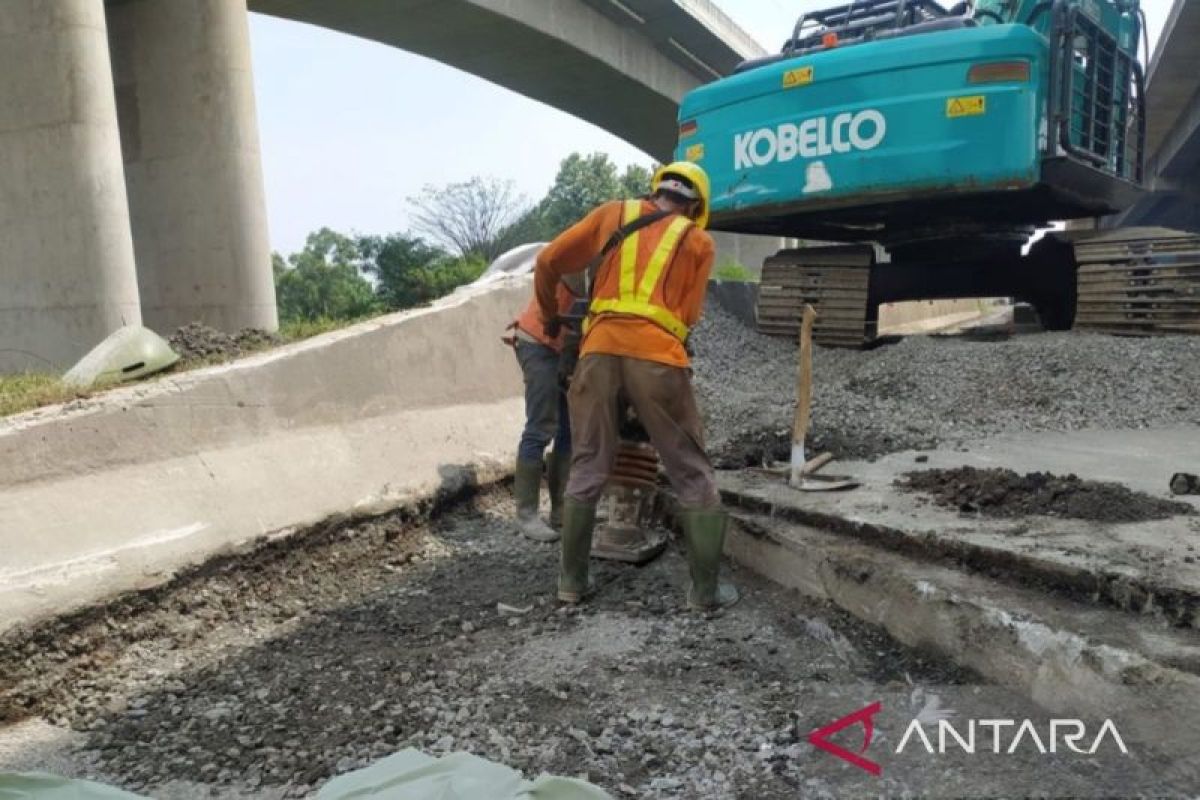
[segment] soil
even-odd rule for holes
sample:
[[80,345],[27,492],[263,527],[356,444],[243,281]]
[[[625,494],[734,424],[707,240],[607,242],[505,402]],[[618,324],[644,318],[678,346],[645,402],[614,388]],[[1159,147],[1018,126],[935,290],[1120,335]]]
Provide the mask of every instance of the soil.
[[965,466],[952,469],[933,469],[906,473],[894,482],[900,488],[929,495],[935,504],[965,512],[997,517],[1020,517],[1028,515],[1042,515],[1073,518],[1101,522],[1134,522],[1194,514],[1196,509],[1186,503],[1162,499],[1128,489],[1120,484],[1082,480],[1074,475],[1059,476],[1044,472],[1021,474],[1009,469],[993,468],[984,469]]
[[[409,746],[437,755],[463,749],[521,770],[586,777],[620,798],[751,798],[763,800],[856,795],[973,794],[1131,792],[1140,785],[1168,789],[1149,755],[1106,761],[1034,754],[1028,764],[1004,755],[960,758],[892,753],[906,720],[941,695],[970,717],[1036,715],[1028,704],[933,655],[899,645],[877,629],[741,571],[731,574],[744,599],[724,612],[699,616],[684,609],[685,563],[675,548],[645,568],[595,562],[598,595],[580,608],[559,607],[553,600],[558,548],[529,542],[513,535],[507,492],[480,495],[431,520],[413,512],[317,529],[199,569],[167,587],[31,631],[15,633],[0,643],[0,679],[9,719],[36,717],[0,733],[0,770],[48,768],[108,782],[155,797],[307,797],[327,779]],[[810,746],[806,733],[876,700],[885,703],[871,754],[888,764],[876,778]]]
[[179,328],[169,338],[169,344],[180,357],[180,364],[187,366],[196,362],[213,363],[231,360],[252,352],[281,344],[282,340],[276,335],[260,329],[248,328],[231,335],[197,322],[193,322]]

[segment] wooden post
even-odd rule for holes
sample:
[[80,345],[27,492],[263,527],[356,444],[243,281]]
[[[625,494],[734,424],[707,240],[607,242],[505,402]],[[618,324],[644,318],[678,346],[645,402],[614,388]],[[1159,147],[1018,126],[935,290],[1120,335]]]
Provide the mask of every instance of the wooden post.
[[803,480],[802,474],[805,461],[805,439],[810,421],[812,385],[812,330],[817,314],[812,306],[806,304],[803,309],[799,340],[796,404],[791,450],[789,483],[793,486],[799,486]]

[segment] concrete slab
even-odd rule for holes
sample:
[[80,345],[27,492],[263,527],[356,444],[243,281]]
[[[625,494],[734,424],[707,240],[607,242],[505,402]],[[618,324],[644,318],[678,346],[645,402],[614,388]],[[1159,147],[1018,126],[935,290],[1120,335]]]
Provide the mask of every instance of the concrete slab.
[[496,481],[509,470],[523,417],[522,380],[511,351],[499,340],[504,328],[529,297],[530,280],[527,276],[456,294],[427,308],[399,313],[239,361],[109,392],[85,402],[46,408],[0,421],[0,630],[66,612],[122,592],[161,584],[182,568],[264,536],[278,536],[332,517],[381,513],[472,482]]
[[[1047,587],[1064,594],[1144,614],[1159,615],[1174,624],[1200,628],[1200,517],[1181,516],[1165,520],[1125,524],[1105,524],[1048,517],[997,519],[965,515],[924,504],[919,496],[897,490],[892,482],[904,472],[924,468],[968,466],[1073,474],[1085,479],[1116,482],[1156,496],[1167,496],[1169,476],[1176,471],[1198,471],[1200,427],[1175,429],[1029,434],[987,440],[962,450],[945,449],[922,453],[929,461],[917,464],[914,451],[893,454],[874,462],[835,462],[829,472],[847,473],[862,481],[862,488],[843,493],[801,493],[786,486],[779,478],[749,472],[721,474],[720,483],[727,502],[748,510],[768,513],[924,559],[959,563],[1000,576],[1010,583]],[[1200,509],[1200,497],[1187,500]]]
[[989,577],[925,561],[812,527],[739,510],[726,542],[726,553],[743,565],[783,585],[830,602],[868,622],[880,626],[899,641],[949,657],[1002,686],[1017,690],[1057,717],[1112,719],[1125,735],[1138,742],[1139,754],[1153,749],[1165,757],[1164,773],[1193,784],[1200,772],[1196,716],[1200,711],[1200,678],[1197,674],[1200,632],[1147,622],[1144,618],[1005,584]]

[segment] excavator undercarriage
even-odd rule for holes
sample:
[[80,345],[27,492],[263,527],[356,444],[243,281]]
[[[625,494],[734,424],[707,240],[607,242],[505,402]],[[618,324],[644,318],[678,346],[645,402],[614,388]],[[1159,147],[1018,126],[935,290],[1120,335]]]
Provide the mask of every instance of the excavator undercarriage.
[[1034,305],[1045,329],[1058,330],[1073,328],[1122,335],[1200,334],[1200,235],[1161,228],[1130,228],[1050,233],[1037,242],[1025,256],[1009,251],[981,252],[976,258],[964,260],[955,252],[956,242],[923,249],[918,256],[902,251],[895,258],[877,245],[862,244],[806,247],[784,250],[764,262],[758,305],[758,327],[764,333],[792,338],[798,334],[802,306],[811,304],[818,312],[814,333],[816,341],[827,346],[858,347],[869,345],[878,338],[879,306],[885,303],[919,299],[987,297],[1008,297]]

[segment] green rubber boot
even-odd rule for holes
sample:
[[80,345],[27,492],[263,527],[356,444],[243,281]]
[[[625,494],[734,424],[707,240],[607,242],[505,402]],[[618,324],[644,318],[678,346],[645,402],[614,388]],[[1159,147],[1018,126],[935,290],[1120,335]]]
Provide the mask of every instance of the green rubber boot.
[[563,503],[563,519],[560,570],[557,596],[560,601],[573,604],[581,602],[589,588],[588,568],[596,513],[596,504],[583,504],[567,496]]
[[551,505],[549,516],[549,522],[552,528],[558,529],[562,528],[563,512],[563,498],[569,476],[571,457],[569,452],[562,453],[555,449],[550,454],[547,460],[547,482]]
[[719,570],[727,522],[727,514],[719,509],[681,510],[680,519],[687,545],[691,582],[687,594],[688,607],[693,610],[708,610],[731,605],[740,598],[735,587],[719,580]]
[[531,540],[542,542],[553,542],[558,540],[559,534],[539,518],[538,513],[539,497],[542,474],[542,463],[538,461],[529,461],[517,459],[514,480],[514,494],[517,510],[517,527],[520,533]]

